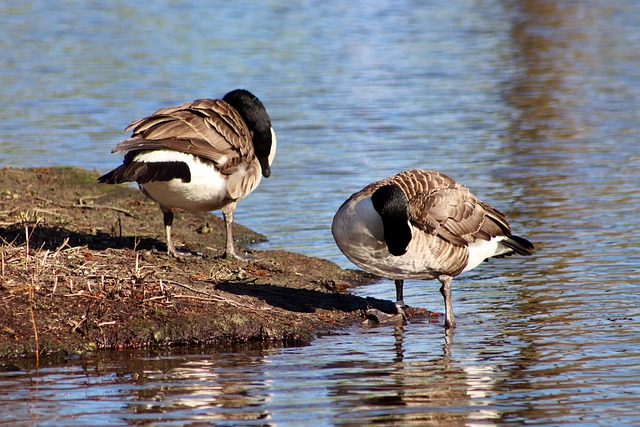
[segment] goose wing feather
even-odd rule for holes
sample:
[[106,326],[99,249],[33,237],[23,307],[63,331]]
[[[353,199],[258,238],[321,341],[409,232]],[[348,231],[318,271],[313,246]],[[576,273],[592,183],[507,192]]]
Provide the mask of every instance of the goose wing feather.
[[415,169],[398,174],[389,179],[403,188],[408,199],[410,220],[414,226],[429,234],[438,236],[444,240],[456,246],[466,246],[477,239],[489,240],[494,237],[503,235],[510,236],[510,228],[503,214],[498,210],[476,198],[466,186],[457,183],[446,175],[438,172]]
[[222,172],[237,165],[243,161],[250,161],[255,157],[251,132],[238,112],[223,100],[217,99],[203,99],[183,104],[179,106],[160,109],[150,116],[131,122],[125,130],[131,130],[133,134],[116,145],[112,152],[126,152],[142,150],[167,149],[191,154],[212,161]]

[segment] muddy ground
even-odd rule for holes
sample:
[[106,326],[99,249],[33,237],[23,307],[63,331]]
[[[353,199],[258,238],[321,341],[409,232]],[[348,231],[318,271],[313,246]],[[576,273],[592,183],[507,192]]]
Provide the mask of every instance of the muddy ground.
[[[156,204],[128,186],[96,184],[98,173],[75,168],[56,168],[0,169],[0,240],[1,248],[0,295],[0,358],[28,357],[77,354],[95,350],[155,346],[222,345],[255,341],[271,341],[286,344],[306,344],[316,336],[365,320],[365,310],[370,307],[393,313],[393,302],[353,296],[348,289],[377,279],[358,270],[344,270],[329,261],[284,251],[243,251],[258,258],[255,262],[220,259],[224,246],[224,227],[222,219],[210,213],[195,214],[176,212],[173,230],[176,245],[202,253],[203,257],[178,260],[166,255],[161,214]],[[265,239],[260,235],[235,223],[235,239],[239,248]],[[417,309],[408,311],[410,316],[434,316],[432,312]]]

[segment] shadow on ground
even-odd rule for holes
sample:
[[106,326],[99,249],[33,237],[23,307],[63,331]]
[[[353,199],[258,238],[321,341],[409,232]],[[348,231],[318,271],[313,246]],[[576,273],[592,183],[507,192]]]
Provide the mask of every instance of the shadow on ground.
[[312,313],[319,309],[326,310],[336,310],[344,312],[351,312],[373,308],[392,313],[395,309],[395,305],[390,301],[359,297],[354,295],[335,292],[331,293],[308,289],[298,289],[268,284],[257,285],[242,283],[227,282],[218,284],[215,288],[233,294],[247,296],[258,299],[272,306],[295,312]]

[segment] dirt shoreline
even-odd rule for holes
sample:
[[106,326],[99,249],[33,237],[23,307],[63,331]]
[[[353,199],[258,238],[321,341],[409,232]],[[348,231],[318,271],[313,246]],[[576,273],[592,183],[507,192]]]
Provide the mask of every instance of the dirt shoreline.
[[[255,262],[220,259],[224,243],[223,220],[211,213],[193,214],[177,212],[174,230],[175,241],[203,254],[202,258],[178,260],[166,256],[161,217],[158,207],[136,190],[123,185],[101,185],[96,182],[98,172],[69,167],[17,169],[6,167],[0,170],[0,226],[1,260],[0,283],[0,359],[81,354],[95,350],[163,346],[218,345],[266,341],[287,344],[305,344],[321,333],[328,333],[364,320],[366,308],[371,307],[390,312],[394,310],[392,302],[354,296],[347,291],[351,287],[372,282],[376,278],[357,270],[344,270],[329,261],[284,251],[247,251],[258,258]],[[238,247],[265,239],[260,235],[235,223],[234,233]],[[410,310],[412,316],[435,315],[425,310]]]

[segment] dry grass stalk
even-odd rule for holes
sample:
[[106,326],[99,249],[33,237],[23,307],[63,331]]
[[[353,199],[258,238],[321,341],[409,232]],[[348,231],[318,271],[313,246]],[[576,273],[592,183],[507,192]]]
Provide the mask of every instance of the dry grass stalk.
[[[34,348],[36,364],[36,369],[39,365],[39,357],[40,353],[39,348],[39,342],[37,325],[35,317],[34,308],[35,303],[34,298],[34,289],[36,285],[35,278],[32,274],[31,281],[31,285],[29,288],[29,308],[31,320],[33,328],[34,338]],[[30,238],[28,225],[25,225],[25,264],[28,268],[29,260],[29,244]]]

